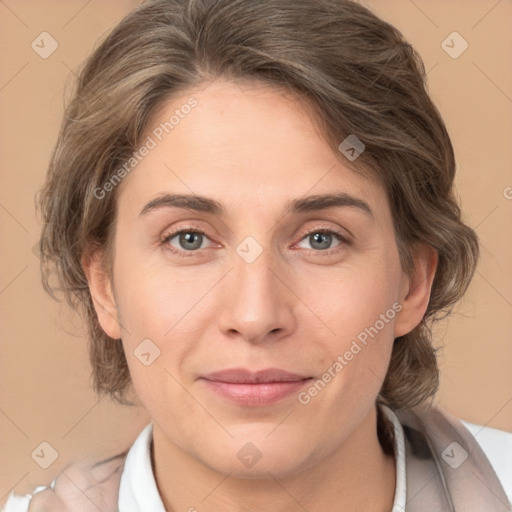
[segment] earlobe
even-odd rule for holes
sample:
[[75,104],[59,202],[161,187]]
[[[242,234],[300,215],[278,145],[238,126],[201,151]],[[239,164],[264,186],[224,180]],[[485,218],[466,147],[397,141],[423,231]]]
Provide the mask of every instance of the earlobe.
[[105,267],[104,259],[102,251],[98,249],[93,252],[89,255],[82,258],[82,266],[86,275],[95,310],[100,324],[102,328],[108,336],[114,339],[121,339],[121,329],[118,318],[117,308],[109,275]]
[[402,309],[396,318],[394,329],[394,338],[402,336],[410,332],[422,321],[428,306],[433,282],[438,262],[438,253],[434,247],[427,245],[422,245],[417,247],[414,256],[414,270],[411,276],[408,276],[403,273],[403,279],[402,294],[400,300]]

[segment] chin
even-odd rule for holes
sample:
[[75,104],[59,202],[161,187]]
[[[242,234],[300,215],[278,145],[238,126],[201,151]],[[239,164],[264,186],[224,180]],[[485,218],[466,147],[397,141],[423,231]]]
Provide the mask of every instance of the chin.
[[290,437],[276,438],[270,441],[264,437],[269,435],[267,428],[263,434],[253,441],[249,441],[247,436],[242,440],[230,441],[230,447],[209,454],[208,460],[203,459],[202,463],[211,469],[222,474],[230,474],[233,478],[246,479],[260,479],[285,478],[301,472],[312,466],[315,460],[322,458],[306,452],[304,440],[297,439],[296,442],[291,442]]

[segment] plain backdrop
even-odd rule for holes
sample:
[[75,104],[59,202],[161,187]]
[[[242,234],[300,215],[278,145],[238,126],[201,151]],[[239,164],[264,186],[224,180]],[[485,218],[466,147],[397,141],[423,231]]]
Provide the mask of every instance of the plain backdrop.
[[[0,438],[0,504],[13,488],[19,493],[29,492],[36,485],[49,483],[68,463],[80,455],[106,457],[128,448],[149,418],[143,410],[115,405],[107,397],[100,400],[90,390],[90,371],[85,338],[79,321],[62,305],[53,302],[41,289],[36,245],[40,228],[34,209],[34,195],[42,183],[61,120],[66,83],[100,37],[104,36],[137,2],[133,0],[86,1],[2,0],[0,4],[0,166],[0,219],[2,243],[0,274],[1,339]],[[512,29],[512,2],[505,0],[427,0],[372,0],[365,3],[379,15],[399,28],[424,59],[431,96],[442,114],[455,146],[458,167],[457,188],[466,222],[477,231],[481,241],[482,256],[472,286],[451,317],[435,327],[435,343],[440,349],[441,387],[435,400],[459,418],[512,432],[512,143]],[[43,442],[48,442],[59,455],[49,469],[41,469],[30,455]],[[44,32],[49,33],[59,46],[46,60],[30,46]],[[467,41],[468,47],[457,59],[453,56]],[[442,44],[454,47],[449,55]]]

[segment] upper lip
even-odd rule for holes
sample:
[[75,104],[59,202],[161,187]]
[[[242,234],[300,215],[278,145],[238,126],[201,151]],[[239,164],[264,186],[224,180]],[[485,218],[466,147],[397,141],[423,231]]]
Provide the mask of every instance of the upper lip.
[[233,383],[247,383],[254,384],[259,383],[282,382],[294,382],[310,378],[306,376],[293,373],[277,368],[270,368],[257,371],[252,371],[241,368],[235,368],[233,369],[227,369],[207,374],[202,377],[206,380]]

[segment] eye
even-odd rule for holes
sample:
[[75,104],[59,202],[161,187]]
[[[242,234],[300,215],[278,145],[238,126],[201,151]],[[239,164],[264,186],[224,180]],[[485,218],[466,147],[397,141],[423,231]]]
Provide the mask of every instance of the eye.
[[[179,256],[192,256],[198,253],[200,249],[204,249],[212,244],[206,233],[196,228],[183,228],[166,235],[162,240],[161,243],[166,249]],[[318,253],[329,254],[337,252],[340,250],[339,246],[346,245],[350,245],[350,241],[342,234],[330,228],[317,228],[305,234],[299,242],[299,247],[309,249],[302,244],[309,243],[310,249]],[[210,244],[206,245],[208,241]]]
[[[329,249],[337,247],[343,243],[348,244],[348,239],[340,233],[331,229],[324,228],[318,229],[318,228],[311,231],[304,236],[301,240],[299,247],[308,248],[300,244],[309,243],[311,248],[316,251],[326,252],[330,253]],[[336,242],[334,246],[332,242]]]
[[165,245],[173,252],[181,253],[186,252],[193,252],[206,247],[202,244],[209,239],[205,233],[196,229],[182,229],[168,235],[163,239],[162,244]]

